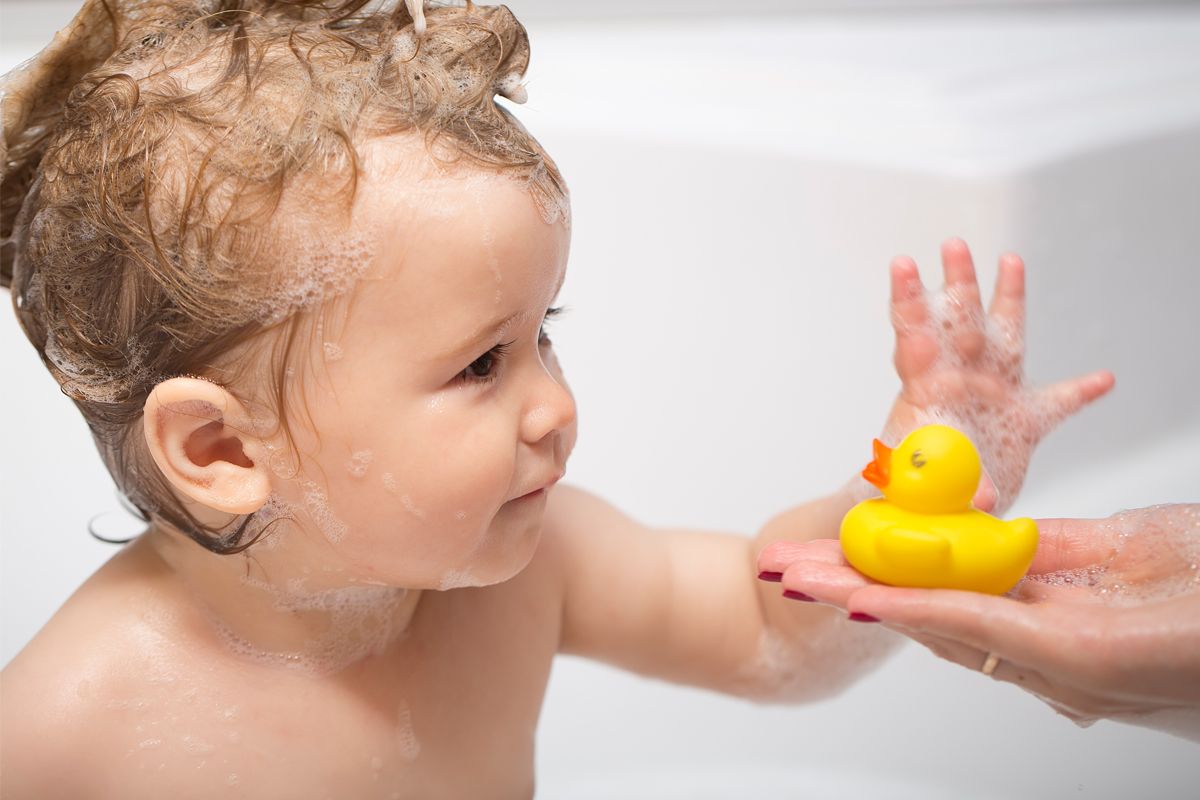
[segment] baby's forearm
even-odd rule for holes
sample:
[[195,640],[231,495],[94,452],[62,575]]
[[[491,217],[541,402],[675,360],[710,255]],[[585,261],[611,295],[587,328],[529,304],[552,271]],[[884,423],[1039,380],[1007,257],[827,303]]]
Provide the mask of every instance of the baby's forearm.
[[[747,680],[754,687],[746,693],[760,700],[772,702],[798,702],[816,700],[834,695],[876,667],[897,647],[901,638],[878,626],[850,621],[841,609],[785,598],[778,583],[757,580],[753,568],[749,576],[755,581],[764,620],[757,661],[747,666]],[[852,482],[830,496],[787,510],[766,523],[750,545],[752,562],[765,547],[779,541],[801,542],[821,538],[837,538],[841,519],[849,508],[862,499],[857,482]]]
[[[754,539],[751,548],[754,560],[768,546],[780,541],[801,543],[816,539],[838,539],[841,521],[848,510],[860,500],[857,482],[851,481],[832,494],[786,510],[778,514],[765,523]],[[842,613],[831,608],[784,599],[779,584],[767,581],[758,581],[756,586],[763,611],[765,626],[771,631],[785,637],[802,639],[813,630],[815,620]],[[820,612],[819,616],[802,612]]]

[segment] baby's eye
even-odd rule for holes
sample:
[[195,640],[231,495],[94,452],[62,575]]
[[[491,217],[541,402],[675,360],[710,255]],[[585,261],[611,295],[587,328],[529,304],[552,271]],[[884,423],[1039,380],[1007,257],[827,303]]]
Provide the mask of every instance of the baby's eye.
[[927,463],[923,455],[920,450],[915,450],[912,454],[911,459],[910,459],[913,466],[917,468],[921,468]]
[[465,382],[485,383],[495,379],[498,367],[513,343],[509,342],[496,345],[471,363],[456,378]]
[[494,368],[496,359],[490,350],[470,364],[464,371],[464,376],[476,378],[484,378],[489,376]]

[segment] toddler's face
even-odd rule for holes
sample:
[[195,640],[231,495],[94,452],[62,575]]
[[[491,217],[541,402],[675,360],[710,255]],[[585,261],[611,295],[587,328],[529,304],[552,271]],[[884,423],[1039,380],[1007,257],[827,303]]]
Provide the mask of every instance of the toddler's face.
[[365,579],[421,589],[490,584],[511,578],[529,562],[538,540],[548,488],[562,475],[575,438],[575,405],[542,325],[565,276],[570,230],[562,223],[546,223],[526,190],[511,179],[488,174],[423,180],[375,173],[360,181],[355,225],[367,226],[377,246],[371,269],[342,308],[347,309],[341,324],[326,323],[313,360],[322,366],[305,371],[307,416],[293,413],[293,436],[302,459],[299,477],[275,480],[277,494],[308,513],[297,515],[311,540],[329,539],[343,566]]

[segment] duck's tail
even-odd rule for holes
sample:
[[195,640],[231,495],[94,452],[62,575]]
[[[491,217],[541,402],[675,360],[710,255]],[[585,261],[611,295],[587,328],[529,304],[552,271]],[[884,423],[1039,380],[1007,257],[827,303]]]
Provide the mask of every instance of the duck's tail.
[[1017,518],[1006,522],[1010,532],[1019,546],[1015,548],[1023,560],[1022,575],[1027,571],[1036,551],[1038,542],[1038,530],[1035,522],[1028,518]]

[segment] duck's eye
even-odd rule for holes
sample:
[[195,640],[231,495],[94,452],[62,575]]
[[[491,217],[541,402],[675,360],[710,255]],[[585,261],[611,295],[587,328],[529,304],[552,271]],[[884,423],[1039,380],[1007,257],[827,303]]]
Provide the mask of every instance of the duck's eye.
[[911,464],[916,468],[921,468],[927,463],[920,450],[916,450],[912,453],[911,460]]

